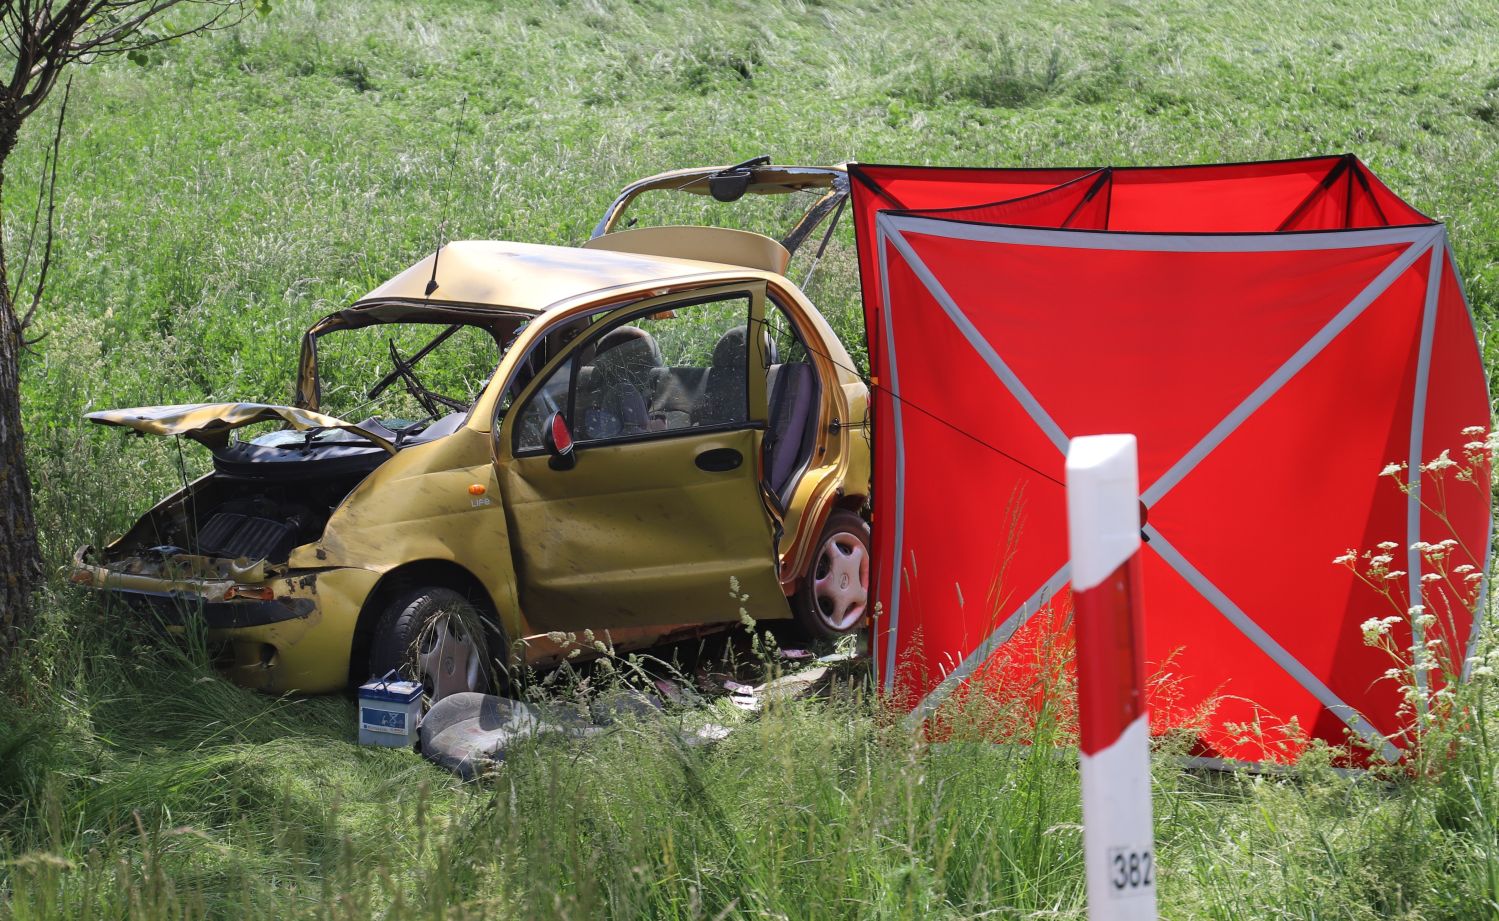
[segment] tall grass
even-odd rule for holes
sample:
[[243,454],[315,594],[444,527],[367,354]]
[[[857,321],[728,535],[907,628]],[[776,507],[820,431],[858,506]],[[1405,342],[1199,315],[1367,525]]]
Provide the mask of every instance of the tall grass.
[[[161,643],[99,618],[77,599],[58,598],[36,652],[51,668],[27,670],[0,725],[0,914],[20,918],[595,918],[866,918],[1083,917],[1078,787],[1065,708],[1029,724],[1030,745],[962,741],[964,724],[992,727],[1003,703],[968,704],[943,716],[952,741],[931,745],[869,695],[861,679],[844,680],[823,700],[778,702],[712,747],[683,742],[683,713],[636,717],[588,739],[541,737],[511,750],[502,768],[466,786],[408,752],[355,746],[351,701],[341,698],[275,700],[243,691],[214,678],[199,646]],[[1499,842],[1491,675],[1468,686],[1476,718],[1452,729],[1450,753],[1436,772],[1344,773],[1332,767],[1332,752],[1315,748],[1294,770],[1265,776],[1187,772],[1169,740],[1156,759],[1156,814],[1163,914],[1173,918],[1489,918],[1499,906]]]
[[[147,67],[102,61],[78,72],[60,169],[58,257],[22,382],[46,559],[60,567],[79,543],[104,541],[205,459],[164,441],[84,428],[85,408],[221,399],[287,399],[299,331],[429,253],[446,218],[448,237],[579,243],[620,186],[656,170],[771,153],[778,162],[882,161],[1030,165],[1236,160],[1355,150],[1415,205],[1447,221],[1485,339],[1499,299],[1499,130],[1499,12],[1470,3],[1028,2],[833,0],[487,3],[286,0],[262,21],[157,52]],[[496,775],[468,786],[407,753],[356,747],[349,699],[266,699],[215,677],[200,646],[167,644],[55,579],[43,590],[41,620],[0,706],[0,918],[1081,918],[1077,781],[1061,711],[1028,730],[1034,745],[928,744],[856,685],[827,700],[778,704],[715,747],[683,746],[670,713],[582,741],[538,740],[515,751]],[[1318,749],[1287,774],[1226,776],[1185,772],[1167,749],[1156,763],[1162,910],[1166,918],[1499,918],[1499,759],[1494,678],[1480,674],[1468,688],[1473,718],[1453,727],[1438,771],[1343,776]],[[811,293],[860,361],[864,344],[847,226],[821,264]],[[46,138],[33,133],[8,164],[9,215],[30,214]],[[26,229],[12,220],[3,227],[11,253],[24,248]],[[704,203],[709,222],[744,223],[732,209]]]

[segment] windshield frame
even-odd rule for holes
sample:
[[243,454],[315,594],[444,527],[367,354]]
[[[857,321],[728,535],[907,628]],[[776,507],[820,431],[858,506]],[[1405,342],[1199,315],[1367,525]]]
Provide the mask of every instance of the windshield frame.
[[[329,334],[380,325],[412,325],[433,326],[435,335],[448,326],[474,327],[484,331],[495,341],[497,347],[496,366],[489,371],[492,376],[526,324],[539,316],[535,311],[491,306],[400,301],[362,302],[324,317],[307,330],[302,337],[294,399],[295,407],[321,412],[322,391],[319,373],[319,340]],[[467,408],[470,413],[483,396],[482,391]]]

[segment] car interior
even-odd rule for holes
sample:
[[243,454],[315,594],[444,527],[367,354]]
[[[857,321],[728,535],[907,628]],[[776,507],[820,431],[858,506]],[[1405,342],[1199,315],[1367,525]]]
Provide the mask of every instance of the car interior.
[[[577,390],[575,436],[582,442],[651,432],[730,424],[744,420],[747,401],[748,338],[745,325],[731,327],[717,339],[708,367],[666,365],[654,336],[638,326],[623,325],[602,335],[591,355],[585,353]],[[781,361],[775,340],[767,334],[769,415],[764,447],[764,475],[771,490],[784,502],[799,472],[809,460],[815,439],[820,384],[800,342],[792,340],[801,360]]]

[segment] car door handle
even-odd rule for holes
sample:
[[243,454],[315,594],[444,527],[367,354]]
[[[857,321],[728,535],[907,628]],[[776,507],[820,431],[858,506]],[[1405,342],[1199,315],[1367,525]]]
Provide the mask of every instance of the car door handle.
[[703,451],[696,456],[695,462],[698,468],[708,472],[727,472],[738,468],[743,463],[743,456],[738,450],[730,448],[718,448]]

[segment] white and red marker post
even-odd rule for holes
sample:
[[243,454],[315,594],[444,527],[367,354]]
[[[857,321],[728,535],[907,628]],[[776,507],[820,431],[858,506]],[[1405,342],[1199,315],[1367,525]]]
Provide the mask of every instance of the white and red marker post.
[[1133,435],[1098,435],[1072,439],[1066,458],[1067,501],[1077,657],[1080,731],[1080,763],[1089,921],[1142,921],[1156,918],[1156,904],[1148,725],[1144,695],[1143,631],[1140,586],[1141,529],[1136,440]]

